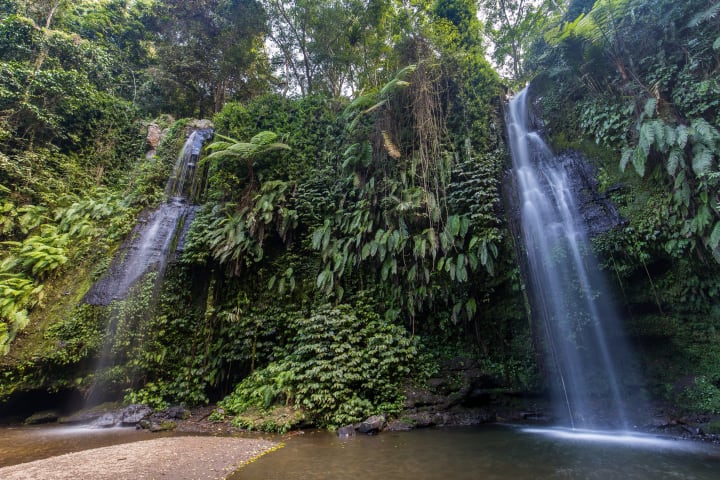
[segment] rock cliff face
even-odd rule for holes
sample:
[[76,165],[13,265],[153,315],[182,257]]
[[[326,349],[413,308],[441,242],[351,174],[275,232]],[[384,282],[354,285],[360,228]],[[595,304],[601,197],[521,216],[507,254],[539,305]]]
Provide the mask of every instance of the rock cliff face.
[[568,150],[559,154],[557,158],[565,170],[569,180],[569,184],[578,202],[577,207],[585,225],[589,236],[593,237],[610,230],[623,224],[624,222],[617,209],[607,196],[598,191],[597,172],[595,168],[585,156],[576,151]]
[[[622,226],[625,222],[607,194],[598,191],[597,170],[593,165],[582,153],[572,150],[567,150],[557,155],[558,163],[562,165],[568,177],[570,188],[578,201],[577,208],[590,238],[594,237],[617,227]],[[503,187],[504,202],[509,224],[515,238],[519,238],[519,211],[517,187],[512,172],[508,171],[504,176]]]

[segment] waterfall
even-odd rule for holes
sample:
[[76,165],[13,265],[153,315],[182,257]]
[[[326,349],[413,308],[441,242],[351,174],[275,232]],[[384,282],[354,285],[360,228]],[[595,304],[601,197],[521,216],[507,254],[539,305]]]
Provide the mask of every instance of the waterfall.
[[[95,382],[88,392],[86,403],[90,405],[103,401],[108,394],[113,395],[112,389],[105,388],[113,381],[104,378],[114,365],[122,364],[128,354],[128,348],[137,347],[130,344],[135,336],[142,335],[142,319],[152,313],[159,288],[162,283],[167,265],[176,251],[182,250],[185,235],[197,209],[194,203],[201,189],[202,178],[197,174],[199,155],[203,143],[213,135],[213,129],[195,130],[189,135],[178,157],[165,189],[168,200],[152,211],[143,215],[114,258],[106,273],[89,290],[83,298],[83,303],[98,306],[108,306],[108,321],[104,344],[95,369]],[[142,286],[143,296],[137,287]]]
[[170,198],[178,197],[187,199],[191,202],[195,201],[200,188],[201,178],[197,178],[195,174],[198,168],[198,164],[199,156],[203,143],[209,139],[213,134],[213,130],[208,128],[194,131],[189,135],[184,145],[179,154],[172,173],[167,182],[165,193]]
[[84,303],[95,305],[107,305],[116,300],[124,299],[132,287],[147,273],[151,271],[163,272],[168,260],[173,252],[171,248],[175,239],[181,247],[184,238],[177,238],[185,229],[177,230],[180,225],[189,225],[196,210],[193,201],[197,196],[202,179],[196,176],[198,156],[202,145],[213,133],[212,129],[205,129],[192,132],[188,137],[179,155],[165,189],[168,200],[153,211],[143,216],[119,251],[105,275],[93,285],[83,299]]
[[575,189],[569,179],[568,166],[563,157],[553,154],[537,132],[531,130],[528,109],[527,88],[510,101],[507,122],[520,217],[521,244],[527,257],[524,268],[532,316],[544,344],[549,364],[555,369],[553,390],[556,415],[566,419],[572,428],[628,428],[626,389],[622,382],[628,382],[631,359],[616,311],[603,276],[591,251],[587,230],[578,211]]

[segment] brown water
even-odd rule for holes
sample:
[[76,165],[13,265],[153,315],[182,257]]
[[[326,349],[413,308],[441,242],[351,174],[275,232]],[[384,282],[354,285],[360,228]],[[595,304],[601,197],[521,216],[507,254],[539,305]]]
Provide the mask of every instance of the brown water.
[[339,479],[343,478],[403,480],[527,480],[544,479],[653,480],[673,479],[682,480],[720,480],[720,448],[683,441],[609,437],[567,435],[562,432],[530,432],[508,427],[470,428],[420,430],[403,433],[384,433],[374,437],[361,436],[343,441],[330,433],[316,432],[290,439],[284,448],[242,468],[227,478],[235,480]]
[[[301,480],[350,478],[396,480],[553,480],[557,479],[626,480],[720,480],[720,447],[685,441],[630,436],[600,435],[547,429],[535,430],[498,426],[476,428],[431,429],[400,433],[386,433],[376,436],[358,436],[344,441],[330,432],[314,431],[285,440],[286,446],[242,468],[230,476],[229,480]],[[71,452],[174,435],[170,433],[154,434],[129,428],[93,429],[83,427],[40,426],[0,428],[0,467],[17,464]]]
[[102,429],[83,427],[53,426],[24,426],[20,427],[0,427],[0,467],[13,465],[46,458],[72,452],[150,439],[173,435],[166,433],[153,433],[143,430],[137,430],[133,428],[120,428]]

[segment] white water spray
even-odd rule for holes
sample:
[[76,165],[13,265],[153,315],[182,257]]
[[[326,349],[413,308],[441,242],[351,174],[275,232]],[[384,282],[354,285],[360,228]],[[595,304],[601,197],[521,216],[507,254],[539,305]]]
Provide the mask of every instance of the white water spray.
[[519,200],[522,241],[527,258],[527,280],[533,317],[541,323],[548,355],[556,370],[556,415],[567,417],[571,428],[611,427],[627,430],[626,400],[621,384],[623,369],[629,368],[630,358],[618,320],[603,277],[592,254],[587,234],[576,204],[577,200],[562,157],[554,155],[536,132],[530,130],[526,88],[510,102],[508,117],[508,131]]

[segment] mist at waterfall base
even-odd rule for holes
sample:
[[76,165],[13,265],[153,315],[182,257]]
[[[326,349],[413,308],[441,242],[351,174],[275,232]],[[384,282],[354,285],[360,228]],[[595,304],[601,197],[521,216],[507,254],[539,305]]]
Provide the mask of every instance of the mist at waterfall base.
[[213,135],[213,129],[203,129],[191,132],[178,156],[165,190],[168,199],[154,210],[143,215],[114,258],[107,272],[92,286],[83,299],[83,303],[109,308],[108,321],[104,343],[95,368],[95,382],[87,394],[86,405],[94,405],[104,401],[115,400],[118,393],[111,387],[112,367],[127,361],[127,345],[143,335],[143,323],[152,314],[168,263],[177,252],[182,250],[185,236],[198,208],[194,203],[201,189],[202,175],[197,175],[199,154],[203,144]]
[[545,371],[552,384],[554,415],[560,422],[572,428],[628,430],[633,428],[628,415],[642,403],[642,390],[630,351],[607,284],[592,253],[586,227],[578,211],[578,193],[570,182],[566,157],[552,153],[538,133],[531,128],[528,104],[528,92],[526,88],[514,97],[509,106],[508,127],[520,221],[521,243],[526,255],[522,267],[535,329],[546,353]]

